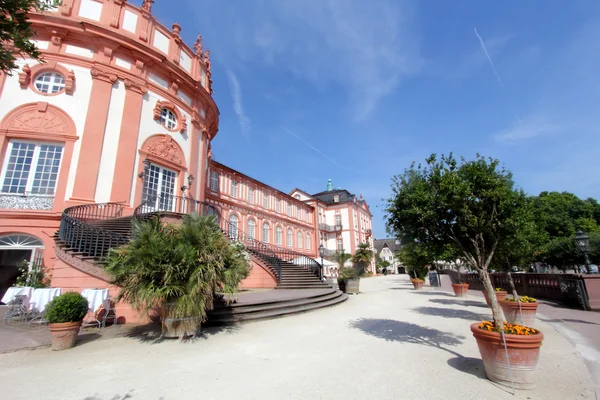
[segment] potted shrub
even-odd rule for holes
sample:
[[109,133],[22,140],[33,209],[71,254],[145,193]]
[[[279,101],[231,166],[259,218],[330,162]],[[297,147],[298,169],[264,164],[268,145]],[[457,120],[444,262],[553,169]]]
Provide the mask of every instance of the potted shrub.
[[413,285],[414,289],[418,290],[423,288],[424,284],[424,280],[419,278],[412,278],[411,281]]
[[56,297],[47,304],[45,311],[45,317],[49,324],[49,327],[52,338],[52,350],[56,351],[61,350],[68,349],[74,346],[84,318],[88,311],[88,301],[80,294],[76,292],[68,292]]
[[353,294],[359,294],[360,276],[360,272],[357,268],[353,267],[344,267],[340,272],[340,276],[338,280],[341,289],[344,293]]
[[[494,290],[495,296],[498,301],[502,301],[506,299],[508,292],[506,291],[502,288],[495,288]],[[491,304],[489,298],[488,300],[488,295],[486,291],[485,290],[481,292],[484,294],[484,297],[488,306],[488,308]]]
[[[478,155],[474,160],[456,159],[451,155],[438,157],[433,153],[424,164],[413,163],[404,173],[393,178],[392,195],[387,204],[387,230],[409,243],[418,243],[435,250],[450,245],[456,253],[478,272],[493,314],[493,320],[472,324],[470,328],[477,342],[488,378],[496,382],[510,386],[512,381],[516,388],[528,389],[535,386],[534,375],[544,334],[532,328],[507,324],[491,281],[490,268],[496,252],[500,253],[508,247],[521,254],[527,247],[509,246],[512,237],[524,235],[535,220],[531,203],[522,189],[515,188],[511,173],[501,166],[499,161]],[[507,369],[507,357],[512,365],[512,370]]]
[[452,284],[452,287],[456,297],[466,297],[468,293],[468,289],[469,285],[468,283],[459,283],[457,284]]
[[345,267],[345,265],[352,257],[352,255],[347,253],[343,250],[337,251],[334,255],[334,259],[337,264],[338,268],[338,276],[337,281],[339,290],[345,293],[345,280],[342,276],[342,272]]
[[373,253],[368,243],[360,243],[355,253],[352,257],[353,267],[349,268],[342,268],[345,288],[345,293],[359,294],[360,277],[367,273],[367,269],[373,258]]
[[196,335],[206,317],[206,310],[212,310],[214,297],[218,291],[230,295],[236,293],[238,283],[250,273],[249,256],[241,242],[232,241],[225,236],[213,216],[183,216],[183,221],[181,225],[163,224],[157,216],[147,222],[134,222],[131,242],[111,252],[105,269],[113,278],[112,283],[121,288],[118,300],[123,299],[142,312],[147,312],[158,307],[162,309],[162,337],[183,337]]
[[536,313],[538,304],[536,299],[528,296],[523,296],[519,298],[510,298],[499,302],[502,308],[507,321],[507,322],[512,324],[517,323],[530,327],[535,327]]

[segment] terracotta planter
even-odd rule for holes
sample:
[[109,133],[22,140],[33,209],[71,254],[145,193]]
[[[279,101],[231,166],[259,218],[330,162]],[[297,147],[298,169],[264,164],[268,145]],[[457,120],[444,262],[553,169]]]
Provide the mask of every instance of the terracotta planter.
[[452,287],[454,291],[456,297],[463,297],[467,296],[469,284],[467,283],[463,283],[461,284],[452,284]]
[[418,290],[422,289],[424,285],[424,281],[411,281],[413,285],[414,289]]
[[489,332],[478,328],[479,323],[473,323],[470,328],[476,340],[484,365],[488,379],[492,381],[511,388],[511,376],[514,383],[514,387],[518,389],[531,389],[535,388],[535,373],[537,369],[539,356],[539,351],[544,337],[541,332],[534,335],[519,335],[505,334],[506,341],[511,370],[510,371],[506,353],[501,334],[497,332]]
[[[496,296],[499,302],[505,300],[506,297],[508,293],[506,292],[508,291],[495,291]],[[484,297],[489,308],[490,304],[485,291],[481,291],[484,295]]]
[[54,323],[49,325],[50,332],[52,337],[52,350],[57,351],[68,349],[74,346],[82,324],[82,320],[78,322]]
[[511,324],[517,324],[529,327],[535,327],[536,314],[538,303],[520,303],[521,309],[519,309],[519,303],[511,301],[504,300],[499,302],[503,310],[507,322]]

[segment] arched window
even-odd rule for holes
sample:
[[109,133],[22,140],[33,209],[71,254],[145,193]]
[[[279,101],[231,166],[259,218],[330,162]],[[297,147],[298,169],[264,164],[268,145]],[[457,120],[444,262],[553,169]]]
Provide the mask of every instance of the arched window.
[[297,246],[298,248],[302,248],[303,246],[303,236],[301,231],[298,231],[297,234]]
[[62,74],[52,71],[44,72],[38,75],[35,79],[35,88],[42,93],[51,94],[57,93],[61,91],[65,88],[65,78]]
[[171,110],[167,108],[162,108],[161,110],[160,117],[160,121],[163,126],[170,130],[174,130],[177,126],[177,117],[175,113]]
[[248,238],[252,240],[256,239],[255,238],[255,222],[253,219],[249,219],[248,222]]
[[265,243],[269,243],[269,231],[270,229],[268,223],[265,222],[263,225],[263,242]]
[[238,229],[238,219],[237,215],[233,214],[230,217],[229,222],[229,226],[228,233],[230,238],[237,239]]
[[311,248],[311,239],[310,234],[307,233],[306,235],[306,239],[305,248],[308,250],[312,249]]
[[276,229],[276,245],[281,246],[282,244],[282,228],[279,226],[277,226]]
[[287,243],[288,247],[293,247],[293,233],[291,229],[288,229],[287,234]]
[[212,191],[218,191],[219,187],[219,175],[216,171],[212,171],[211,174],[211,182],[210,187]]

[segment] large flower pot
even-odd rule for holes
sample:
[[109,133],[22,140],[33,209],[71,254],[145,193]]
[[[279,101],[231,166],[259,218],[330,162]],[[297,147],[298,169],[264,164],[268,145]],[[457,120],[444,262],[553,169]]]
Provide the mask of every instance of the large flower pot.
[[52,350],[57,351],[63,350],[71,348],[75,345],[82,323],[82,320],[77,322],[55,323],[49,324],[49,327],[52,339]]
[[338,283],[339,290],[345,293],[346,293],[346,280],[340,279],[336,282]]
[[[539,350],[542,344],[543,336],[542,332],[532,335],[523,335],[505,334],[507,350],[506,352],[501,333],[483,330],[478,327],[479,323],[473,323],[470,328],[476,340],[484,365],[487,377],[492,381],[511,388],[511,376],[516,389],[535,389],[535,373],[537,369],[539,356]],[[507,351],[511,369],[507,361]]]
[[[499,302],[505,300],[506,297],[508,293],[506,292],[508,291],[495,291],[495,292],[497,299]],[[490,304],[485,291],[481,291],[484,295],[484,297],[489,308]]]
[[424,285],[424,281],[420,280],[418,281],[412,280],[414,281],[411,281],[413,285],[414,289],[418,290],[422,289]]
[[359,294],[359,287],[360,279],[347,279],[345,283],[345,292],[348,294]]
[[467,296],[469,284],[467,283],[463,283],[459,284],[452,284],[452,287],[456,297],[463,297]]
[[176,318],[172,317],[170,311],[172,304],[166,303],[163,308],[163,314],[161,319],[162,327],[161,336],[168,338],[176,338],[183,339],[184,337],[195,336],[200,333],[202,318],[199,316]]
[[511,324],[517,324],[529,327],[535,327],[536,313],[538,305],[538,302],[530,303],[520,303],[520,310],[519,307],[519,303],[515,301],[510,301],[504,300],[499,302],[503,310],[507,322]]

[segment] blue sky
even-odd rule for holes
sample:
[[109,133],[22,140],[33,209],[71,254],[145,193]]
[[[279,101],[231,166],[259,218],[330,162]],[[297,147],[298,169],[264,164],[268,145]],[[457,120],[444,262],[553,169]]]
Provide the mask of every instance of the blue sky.
[[591,0],[568,2],[555,0],[490,2],[472,1],[332,0],[213,0],[168,2],[157,0],[152,11],[164,25],[180,22],[185,41],[191,45],[198,33],[203,36],[205,47],[211,50],[215,99],[221,111],[220,130],[212,146],[216,160],[286,192],[298,187],[311,193],[325,190],[328,177],[338,186],[366,198],[374,215],[374,231],[377,239],[385,236],[382,198],[389,197],[391,177],[433,152],[473,157],[477,152],[500,159],[513,172],[516,183],[532,195],[544,190],[570,191],[583,198],[600,196],[600,170],[597,165],[600,149],[600,39],[600,2]]

